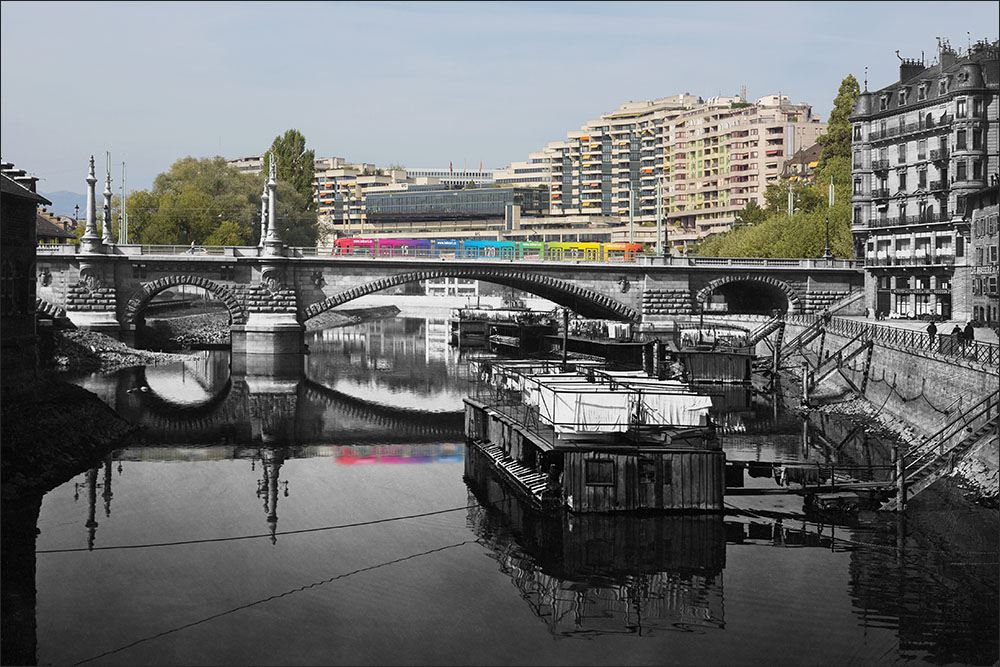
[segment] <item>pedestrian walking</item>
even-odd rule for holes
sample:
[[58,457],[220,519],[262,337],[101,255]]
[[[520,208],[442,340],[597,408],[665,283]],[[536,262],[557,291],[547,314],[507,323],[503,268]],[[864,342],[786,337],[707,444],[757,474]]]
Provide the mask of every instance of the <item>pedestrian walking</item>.
[[975,337],[974,334],[974,328],[971,321],[968,321],[964,329],[964,333],[965,339],[967,343],[972,343]]
[[929,337],[929,343],[931,348],[933,349],[937,330],[935,323],[932,320],[928,325],[926,330]]

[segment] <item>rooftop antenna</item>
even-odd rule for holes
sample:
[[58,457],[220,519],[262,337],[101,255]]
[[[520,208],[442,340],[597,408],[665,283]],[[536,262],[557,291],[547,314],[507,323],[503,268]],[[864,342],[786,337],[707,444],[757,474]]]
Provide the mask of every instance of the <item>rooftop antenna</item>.
[[897,57],[900,61],[903,61],[902,57],[899,55],[899,51],[898,49],[894,51]]
[[972,52],[971,51],[971,32],[967,31],[968,43],[968,47],[967,54]]
[[868,66],[866,65],[864,69],[865,74],[864,75],[864,91],[867,92],[868,80]]

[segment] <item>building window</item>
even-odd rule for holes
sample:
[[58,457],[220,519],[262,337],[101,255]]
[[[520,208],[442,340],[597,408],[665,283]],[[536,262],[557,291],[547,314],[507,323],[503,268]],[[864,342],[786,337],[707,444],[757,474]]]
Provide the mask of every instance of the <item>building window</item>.
[[898,100],[899,106],[903,106],[907,104],[907,100],[908,90],[904,88],[899,90]]
[[956,164],[956,173],[955,177],[956,181],[965,181],[966,179],[967,169],[966,160],[959,160]]
[[862,223],[862,207],[854,207],[853,212],[853,224],[856,226]]
[[962,150],[966,149],[967,142],[966,137],[966,130],[958,130],[956,133],[956,150]]
[[854,179],[854,187],[853,192],[855,195],[859,195],[863,194],[862,189],[862,180],[859,176]]
[[943,95],[947,94],[948,90],[948,82],[947,78],[942,78],[939,82],[939,95]]
[[856,124],[854,127],[854,141],[862,141],[862,129],[860,124]]
[[889,95],[882,95],[880,98],[880,105],[879,110],[884,111],[888,109]]
[[907,147],[907,143],[902,143],[898,145],[898,163],[905,163],[906,161]]
[[917,93],[917,97],[918,101],[922,101],[926,99],[927,95],[928,88],[927,84],[921,84],[918,88]]
[[967,102],[965,98],[960,98],[956,100],[956,118],[961,119],[966,117],[966,106]]
[[975,150],[981,150],[983,147],[983,134],[981,129],[973,129],[972,134],[972,148]]
[[615,482],[615,466],[613,460],[608,460],[594,459],[585,461],[585,484],[592,486],[613,486]]
[[899,186],[899,191],[905,191],[907,188],[907,174],[905,170],[899,172],[898,176]]
[[979,98],[974,98],[972,106],[973,112],[973,116],[979,118],[983,117],[984,113],[984,100]]
[[972,176],[972,180],[983,180],[983,175],[982,162],[978,159],[973,161]]
[[918,172],[918,188],[922,189],[926,189],[927,185],[927,173],[926,169],[920,169]]

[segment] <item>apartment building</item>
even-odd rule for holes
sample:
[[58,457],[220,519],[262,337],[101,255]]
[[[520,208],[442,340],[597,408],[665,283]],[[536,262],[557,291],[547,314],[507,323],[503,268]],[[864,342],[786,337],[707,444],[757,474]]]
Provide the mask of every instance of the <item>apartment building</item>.
[[651,101],[629,102],[567,134],[567,140],[548,143],[541,153],[549,156],[551,215],[597,214],[616,217],[627,226],[618,230],[612,239],[654,243],[657,210],[667,226],[665,234],[672,249],[680,251],[705,236],[729,229],[737,213],[753,198],[763,205],[766,186],[778,180],[785,162],[799,149],[814,144],[827,128],[806,104],[790,104],[788,96],[768,95],[748,104],[741,96],[711,98],[706,101],[687,93]]
[[939,46],[937,61],[928,66],[921,60],[901,59],[899,80],[875,92],[862,91],[852,112],[852,231],[856,257],[866,260],[866,305],[874,311],[893,317],[938,316],[945,319],[972,319],[972,282],[969,257],[970,229],[969,197],[986,187],[998,174],[998,93],[1000,66],[998,43],[979,42],[960,55],[944,41]]
[[261,173],[262,165],[263,155],[256,155],[252,156],[246,156],[228,160],[226,161],[231,164],[244,173],[257,174]]
[[521,162],[514,162],[504,169],[494,171],[496,185],[522,187],[536,187],[541,186],[548,188],[551,176],[551,165],[550,156],[544,152],[529,153],[529,160]]
[[997,285],[1000,274],[1000,232],[998,222],[998,193],[1000,187],[997,183],[998,179],[994,177],[990,186],[971,195],[967,199],[970,216],[971,244],[970,248],[972,293],[971,297],[972,319],[991,327],[996,327],[1000,322],[1000,290]]
[[449,169],[437,168],[405,168],[407,176],[413,179],[435,179],[444,186],[451,188],[464,188],[470,181],[478,187],[492,185],[495,181],[495,172],[491,170],[485,170],[481,168],[477,171],[464,169],[455,171],[450,164]]

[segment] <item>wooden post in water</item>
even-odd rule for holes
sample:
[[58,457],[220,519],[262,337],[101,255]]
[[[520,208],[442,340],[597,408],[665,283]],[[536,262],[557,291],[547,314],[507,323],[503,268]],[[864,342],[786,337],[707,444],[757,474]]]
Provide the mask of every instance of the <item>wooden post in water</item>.
[[905,509],[906,495],[904,469],[904,459],[900,444],[896,443],[893,447],[893,452],[895,459],[895,464],[897,503],[897,511],[901,512]]
[[803,361],[801,366],[802,378],[802,389],[801,404],[804,406],[808,406],[809,382],[809,366],[808,361]]
[[562,354],[561,371],[566,372],[567,370],[568,333],[569,312],[568,308],[564,308],[563,313],[563,331]]

